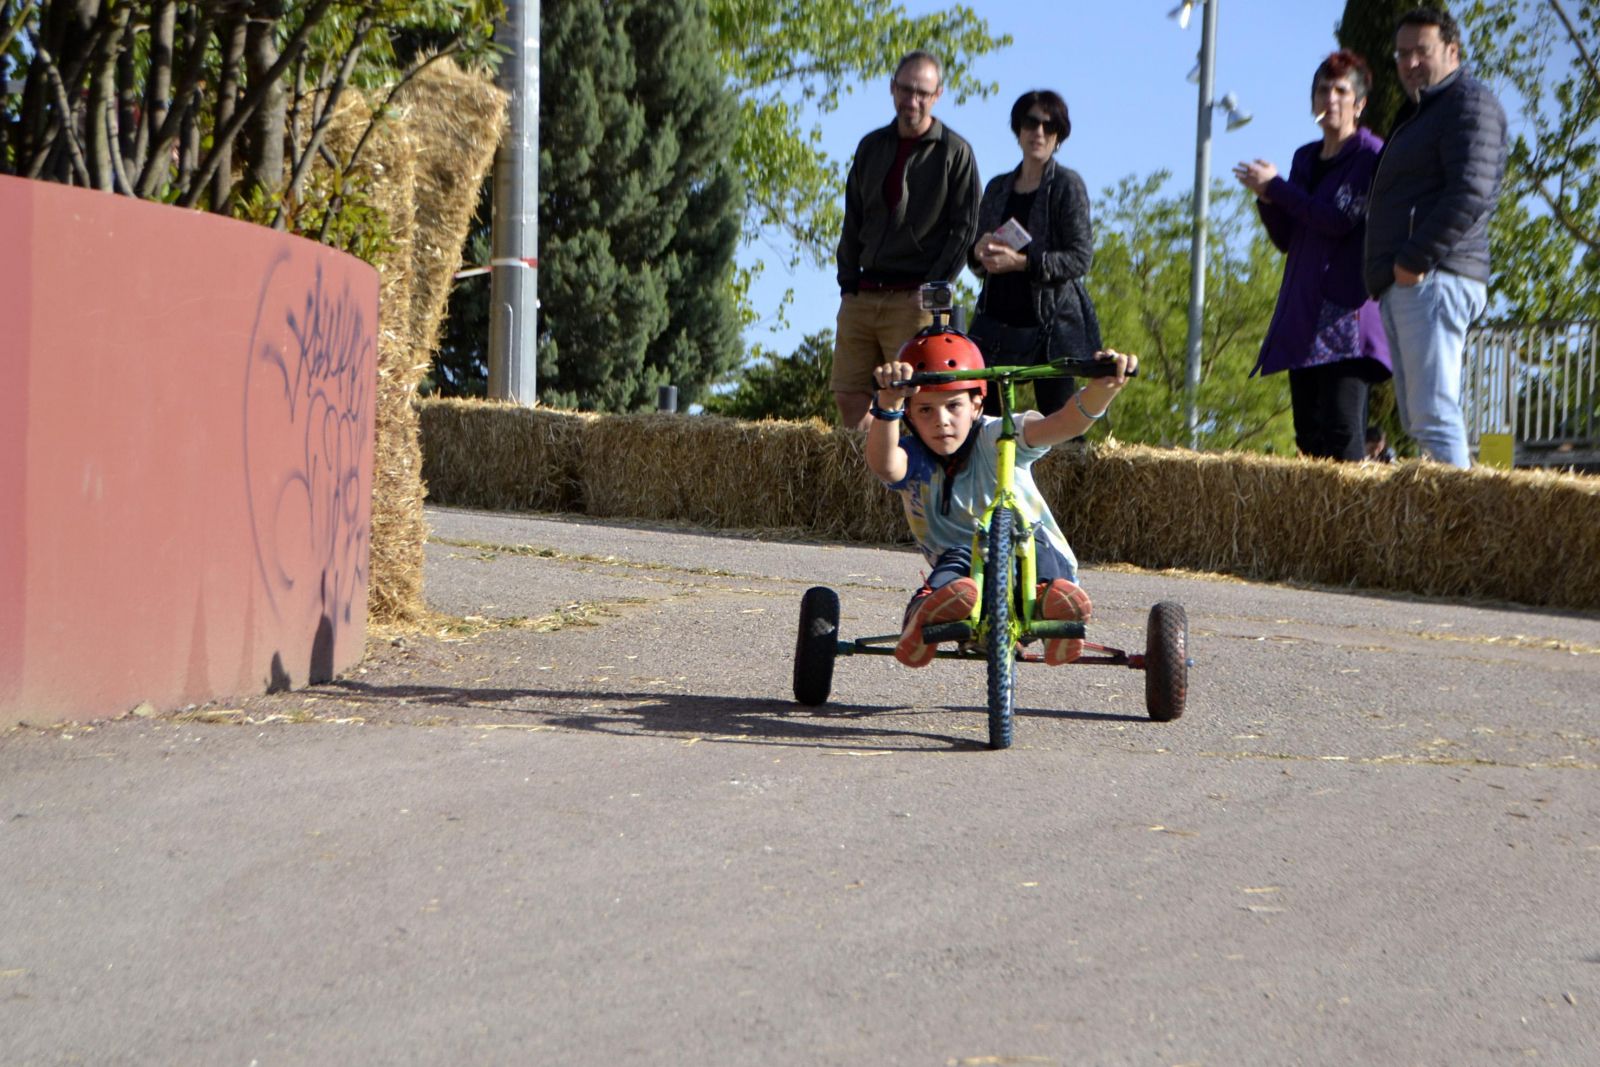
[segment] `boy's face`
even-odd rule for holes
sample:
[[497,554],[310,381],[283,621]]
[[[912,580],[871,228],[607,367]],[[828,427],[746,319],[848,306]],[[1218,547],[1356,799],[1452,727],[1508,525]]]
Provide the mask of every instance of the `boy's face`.
[[929,449],[941,456],[953,455],[965,441],[976,419],[981,412],[981,403],[974,392],[935,392],[919,391],[908,400],[908,416],[914,430]]

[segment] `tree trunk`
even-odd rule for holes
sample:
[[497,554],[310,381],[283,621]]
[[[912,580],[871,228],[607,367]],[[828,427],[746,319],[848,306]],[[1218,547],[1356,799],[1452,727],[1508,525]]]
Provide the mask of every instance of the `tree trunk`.
[[[130,13],[130,5],[120,4],[110,10],[110,24],[97,34],[86,64],[90,80],[88,97],[83,126],[86,154],[92,188],[102,191],[114,191],[116,167],[112,156],[121,149],[111,136],[110,110],[117,105],[118,50],[124,35]],[[77,78],[69,78],[67,82],[69,89],[77,84]]]
[[142,174],[147,164],[151,144],[164,123],[170,107],[176,26],[176,0],[157,0],[152,13],[150,33],[149,60],[143,115],[138,125],[132,156],[135,169]]
[[[264,81],[251,87],[237,104],[236,111],[225,121],[218,119],[212,130],[213,148],[200,164],[197,181],[202,184],[213,180],[224,162],[231,158],[231,146],[245,121],[260,104],[273,82],[280,78],[302,53],[308,38],[332,5],[333,0],[311,0],[310,5]],[[194,207],[201,190],[192,187],[179,201],[181,206]]]
[[169,111],[162,102],[160,125],[154,129],[144,167],[136,183],[136,195],[145,198],[153,196],[164,180],[170,180],[180,195],[187,194],[198,165],[199,148],[197,111],[202,105],[202,96],[197,90],[204,72],[215,8],[191,5],[185,8],[182,18],[182,49],[179,81],[169,94],[173,104]]
[[[69,70],[83,67],[80,51],[99,14],[99,0],[76,0],[70,3],[45,4],[41,9],[38,48],[29,68],[24,103],[24,127],[22,134],[28,162],[25,174],[71,184],[74,170],[67,144],[80,141],[78,108],[70,90],[74,82]],[[49,71],[53,65],[68,95],[64,109]]]
[[287,96],[282,78],[272,78],[269,73],[279,58],[274,37],[276,23],[283,15],[283,5],[275,0],[266,0],[256,5],[251,18],[245,49],[245,61],[248,83],[253,87],[265,84],[269,87],[260,104],[251,115],[246,127],[246,189],[270,195],[281,193],[284,179]]
[[140,29],[138,24],[124,16],[122,29],[117,44],[116,83],[117,114],[119,141],[117,148],[124,162],[137,167],[137,153],[141,123],[141,97],[134,48]]
[[[222,54],[222,65],[214,114],[213,131],[220,131],[229,125],[234,116],[239,100],[241,64],[247,37],[247,22],[243,9],[235,9],[228,13],[217,32],[218,44]],[[210,211],[226,215],[233,186],[232,163],[233,143],[229,140],[214,143],[211,178]]]

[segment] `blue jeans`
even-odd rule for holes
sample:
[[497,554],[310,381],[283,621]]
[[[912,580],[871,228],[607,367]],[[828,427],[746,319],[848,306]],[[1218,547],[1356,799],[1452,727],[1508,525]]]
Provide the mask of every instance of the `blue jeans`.
[[1472,466],[1461,402],[1464,349],[1467,329],[1487,306],[1486,284],[1451,272],[1435,270],[1427,273],[1417,286],[1391,286],[1380,298],[1381,316],[1391,349],[1396,397],[1402,425],[1418,443],[1426,457],[1464,469]]

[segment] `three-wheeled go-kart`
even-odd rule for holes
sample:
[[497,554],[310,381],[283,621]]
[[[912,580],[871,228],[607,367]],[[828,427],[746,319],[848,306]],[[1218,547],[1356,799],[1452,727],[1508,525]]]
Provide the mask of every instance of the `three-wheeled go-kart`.
[[[1148,615],[1145,652],[1132,652],[1088,641],[1085,623],[1044,619],[1036,595],[1034,533],[1020,517],[1014,478],[1017,432],[1013,416],[1015,382],[1065,375],[1086,377],[1115,372],[1115,365],[1100,360],[1059,360],[1044,364],[988,367],[978,370],[920,371],[902,384],[921,385],[986,380],[998,391],[1003,423],[997,450],[997,490],[975,533],[971,573],[981,590],[971,618],[924,627],[922,643],[956,646],[937,650],[936,658],[986,660],[989,748],[1002,749],[1012,744],[1016,664],[1044,661],[1034,644],[1050,638],[1082,638],[1084,651],[1074,664],[1119,666],[1144,671],[1146,707],[1151,719],[1167,723],[1184,714],[1190,665],[1187,617],[1182,605],[1167,600],[1156,604]],[[792,686],[796,701],[813,707],[828,702],[837,656],[893,654],[900,632],[845,640],[839,633],[840,601],[834,589],[816,585],[802,597]],[[935,306],[933,330],[951,330]]]

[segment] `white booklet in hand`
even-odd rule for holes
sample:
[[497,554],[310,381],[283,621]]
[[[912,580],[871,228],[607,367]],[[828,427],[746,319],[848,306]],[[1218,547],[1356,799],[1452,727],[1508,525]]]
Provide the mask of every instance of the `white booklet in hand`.
[[994,232],[997,238],[1013,250],[1020,250],[1032,241],[1031,236],[1015,218],[1011,217]]

